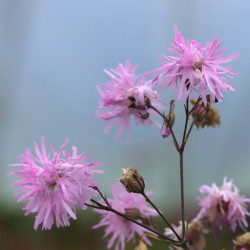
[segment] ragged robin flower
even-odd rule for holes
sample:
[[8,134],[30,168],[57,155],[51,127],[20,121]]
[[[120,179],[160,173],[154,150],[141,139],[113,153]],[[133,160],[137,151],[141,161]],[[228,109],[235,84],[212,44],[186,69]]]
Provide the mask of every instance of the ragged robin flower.
[[223,184],[220,188],[214,183],[211,187],[206,185],[200,187],[200,191],[203,196],[197,198],[199,202],[201,209],[196,218],[198,220],[203,221],[203,225],[209,229],[215,227],[219,227],[220,230],[222,227],[229,226],[234,231],[236,230],[237,224],[244,230],[248,227],[248,223],[246,217],[250,215],[250,214],[247,208],[247,203],[249,203],[250,199],[246,198],[240,195],[237,187],[233,184],[233,180],[228,181],[224,177]]
[[206,105],[208,95],[212,104],[216,98],[219,102],[223,100],[223,92],[234,91],[234,88],[226,77],[231,77],[232,74],[237,74],[237,72],[232,70],[230,67],[225,67],[221,65],[232,61],[237,58],[240,54],[234,54],[224,57],[222,56],[226,49],[217,50],[223,41],[217,42],[217,36],[215,36],[211,43],[209,42],[202,48],[201,44],[194,40],[185,40],[182,35],[178,30],[176,25],[174,25],[175,34],[175,38],[172,43],[173,48],[168,50],[178,54],[178,56],[165,56],[159,59],[163,62],[161,67],[151,73],[158,73],[152,82],[159,85],[159,90],[163,89],[166,85],[172,88],[178,87],[177,99],[187,99],[188,95],[194,96],[195,92],[199,94]]
[[42,222],[42,229],[51,229],[55,219],[56,227],[69,226],[69,217],[76,219],[76,212],[75,207],[78,206],[84,210],[87,208],[85,203],[89,203],[92,195],[97,195],[97,192],[90,186],[99,186],[98,182],[92,177],[96,173],[103,173],[103,171],[94,168],[103,166],[97,162],[87,163],[91,156],[86,156],[82,153],[78,155],[76,147],[72,147],[73,154],[71,157],[68,152],[63,150],[69,140],[66,140],[62,147],[56,152],[51,145],[48,154],[46,151],[44,137],[41,138],[41,152],[36,142],[33,145],[37,156],[32,156],[29,149],[25,149],[25,154],[21,154],[18,158],[21,163],[10,165],[20,168],[8,175],[19,175],[19,180],[11,186],[22,188],[16,192],[16,196],[22,194],[17,201],[27,201],[27,205],[22,209],[26,210],[25,215],[32,213],[37,213],[34,226],[35,231]]
[[105,121],[113,120],[113,122],[109,124],[105,130],[107,133],[114,125],[121,124],[115,138],[117,140],[125,129],[129,127],[130,118],[133,117],[136,124],[144,124],[151,125],[154,123],[150,116],[156,112],[148,108],[147,102],[158,108],[162,109],[162,103],[159,99],[156,91],[153,90],[150,82],[145,81],[145,77],[136,76],[135,71],[138,66],[133,67],[128,60],[124,66],[120,63],[116,69],[106,70],[105,71],[110,77],[110,82],[100,85],[103,87],[96,86],[101,96],[100,105],[97,111],[97,116]]

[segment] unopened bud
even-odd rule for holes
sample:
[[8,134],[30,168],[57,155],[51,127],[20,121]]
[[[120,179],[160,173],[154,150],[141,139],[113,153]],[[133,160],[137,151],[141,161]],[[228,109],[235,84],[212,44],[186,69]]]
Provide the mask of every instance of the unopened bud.
[[140,193],[143,194],[144,192],[145,184],[143,178],[138,174],[137,170],[129,167],[126,169],[123,168],[122,171],[123,175],[119,180],[125,187],[128,192],[136,193]]
[[171,133],[170,128],[168,128],[164,123],[163,126],[161,128],[161,135],[163,138],[167,138]]
[[175,120],[175,115],[173,109],[166,117],[166,118],[169,122],[168,123],[165,121],[164,121],[162,126],[161,129],[161,135],[163,138],[167,138],[171,133],[170,127],[172,128],[174,124]]
[[237,239],[234,241],[235,247],[234,245],[234,250],[249,250],[250,248],[250,232],[247,232],[243,234],[235,238]]

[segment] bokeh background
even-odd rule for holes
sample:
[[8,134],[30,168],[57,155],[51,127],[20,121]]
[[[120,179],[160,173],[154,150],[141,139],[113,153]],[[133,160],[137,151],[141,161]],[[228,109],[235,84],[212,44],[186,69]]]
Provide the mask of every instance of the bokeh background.
[[[119,141],[113,140],[118,128],[113,128],[108,134],[104,133],[105,125],[95,115],[99,99],[96,85],[107,82],[109,78],[102,70],[113,68],[129,59],[133,65],[140,64],[137,73],[141,74],[159,67],[160,63],[158,57],[165,53],[174,37],[173,24],[177,24],[184,37],[200,41],[203,45],[217,34],[219,39],[224,39],[222,47],[227,49],[225,54],[240,53],[240,57],[233,64],[233,69],[239,72],[232,81],[237,91],[226,94],[224,102],[215,104],[221,115],[222,125],[216,129],[194,130],[185,151],[185,194],[187,218],[191,219],[199,210],[197,203],[198,189],[201,185],[216,183],[220,186],[224,176],[234,179],[242,194],[250,197],[250,156],[249,79],[250,37],[249,33],[250,19],[250,2],[246,0],[237,1],[219,0],[202,1],[160,0],[128,0],[124,1],[110,0],[101,1],[93,0],[0,0],[0,166],[0,249],[98,249],[106,249],[107,241],[102,239],[103,230],[90,230],[100,219],[91,211],[78,211],[78,220],[71,223],[71,227],[43,231],[39,228],[37,232],[33,231],[34,215],[24,217],[23,204],[17,204],[14,195],[16,189],[9,187],[17,178],[6,176],[14,168],[7,165],[17,162],[16,156],[27,147],[33,148],[33,141],[40,142],[41,136],[45,136],[47,144],[59,148],[66,138],[70,139],[67,150],[73,145],[77,146],[79,151],[93,156],[94,160],[105,163],[105,174],[97,177],[102,190],[109,196],[109,183],[115,184],[121,173],[121,168],[131,166],[138,169],[147,182],[147,189],[154,191],[154,201],[173,223],[177,223],[180,217],[180,208],[178,156],[173,147],[171,139],[161,139],[159,127],[146,127],[131,125],[130,143],[127,142],[127,133],[123,134]],[[183,102],[179,101],[176,105],[176,121],[174,129],[180,136],[184,121]],[[159,95],[167,104],[177,93],[167,90]],[[154,242],[152,249],[166,249],[167,245]],[[221,240],[221,248],[232,249],[231,238],[227,244]],[[134,249],[131,245],[126,249]]]

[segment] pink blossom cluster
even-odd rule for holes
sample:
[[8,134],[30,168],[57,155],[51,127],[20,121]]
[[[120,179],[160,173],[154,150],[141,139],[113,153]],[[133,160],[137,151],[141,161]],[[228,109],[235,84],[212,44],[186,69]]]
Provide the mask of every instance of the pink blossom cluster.
[[[229,90],[234,91],[234,87],[227,78],[232,78],[231,75],[238,73],[229,67],[222,66],[222,64],[228,63],[237,58],[240,54],[234,54],[224,57],[223,56],[225,49],[217,50],[223,41],[218,42],[216,35],[213,40],[202,47],[200,43],[194,40],[185,40],[182,35],[178,30],[176,25],[174,25],[175,34],[175,38],[172,43],[173,48],[168,50],[178,54],[178,56],[164,56],[160,59],[163,64],[157,69],[142,76],[136,76],[135,73],[137,66],[133,67],[128,60],[125,65],[119,64],[117,68],[109,71],[104,71],[111,77],[108,83],[102,84],[102,88],[97,86],[101,98],[97,112],[97,116],[105,121],[113,120],[104,131],[107,132],[114,126],[119,123],[120,127],[115,139],[118,140],[125,128],[129,128],[130,116],[134,118],[136,124],[145,124],[149,125],[153,124],[150,114],[155,114],[155,110],[150,108],[147,104],[149,101],[156,109],[161,109],[161,102],[158,96],[158,92],[169,86],[173,89],[178,87],[177,99],[186,99],[191,95],[193,99],[196,93],[201,97],[204,104],[206,105],[208,101],[212,103],[216,101],[223,101],[223,93]],[[162,136],[166,138],[170,134],[169,129],[162,130]],[[156,76],[152,79],[146,81],[146,78],[156,73]],[[159,84],[158,91],[152,89]]]
[[[102,215],[100,222],[92,228],[106,227],[104,237],[111,236],[108,243],[108,249],[112,247],[115,243],[115,250],[125,250],[125,243],[126,243],[132,240],[134,243],[136,239],[136,235],[140,236],[147,244],[152,245],[145,234],[148,230],[111,212],[98,209],[94,210]],[[157,216],[157,212],[153,209],[149,207],[144,197],[140,194],[127,192],[120,182],[117,182],[117,187],[111,185],[111,190],[113,197],[112,199],[108,199],[108,202],[111,204],[112,208],[124,214],[129,213],[130,217],[134,213],[138,219],[136,219],[140,222],[145,222],[144,219],[149,220],[151,216]],[[150,195],[153,193],[149,191],[146,195]]]
[[136,124],[144,124],[151,125],[154,123],[151,118],[151,114],[156,113],[147,107],[147,102],[149,102],[158,108],[161,108],[161,102],[158,97],[157,92],[152,89],[151,81],[145,81],[145,77],[136,76],[135,71],[139,65],[133,67],[128,60],[124,66],[120,63],[116,69],[106,70],[105,71],[110,77],[110,82],[102,84],[102,88],[98,86],[96,86],[102,98],[99,103],[100,105],[97,111],[97,116],[105,121],[116,119],[111,123],[109,124],[105,130],[107,133],[114,125],[120,124],[119,130],[115,138],[117,141],[126,127],[129,129],[129,125],[130,117],[133,117]]
[[[187,99],[188,96],[197,92],[201,96],[204,103],[207,104],[207,94],[212,104],[217,98],[218,102],[223,100],[223,92],[227,92],[229,90],[234,91],[234,88],[226,77],[231,77],[230,74],[236,74],[237,72],[227,67],[220,65],[222,64],[230,62],[237,58],[240,54],[234,54],[224,57],[223,56],[224,49],[217,51],[222,42],[223,41],[217,42],[217,36],[215,36],[212,42],[208,42],[203,48],[200,43],[194,40],[190,41],[190,40],[185,41],[182,35],[178,30],[176,25],[174,25],[175,34],[175,38],[172,44],[173,48],[170,48],[169,51],[179,54],[179,56],[166,56],[160,58],[163,63],[161,67],[152,72],[153,73],[157,72],[157,75],[152,82],[159,84],[159,90],[166,86],[170,86],[172,89],[178,86],[177,99]],[[179,87],[178,85],[178,81],[180,81]]]
[[222,226],[229,225],[234,232],[238,223],[243,230],[244,230],[248,227],[248,223],[245,217],[250,215],[247,209],[247,205],[250,201],[250,199],[246,198],[240,195],[237,187],[233,184],[233,180],[228,181],[224,178],[222,186],[218,187],[215,183],[211,187],[206,185],[200,187],[200,191],[203,197],[198,197],[199,204],[201,207],[200,211],[196,218],[196,219],[200,220],[201,219],[206,221],[213,226],[218,226],[221,230]]
[[87,209],[85,203],[89,202],[92,196],[98,193],[90,186],[99,186],[97,182],[92,176],[96,173],[104,173],[100,170],[94,169],[103,165],[96,162],[86,163],[92,156],[85,156],[84,153],[77,155],[77,147],[72,147],[73,153],[71,157],[68,152],[63,150],[69,140],[67,140],[57,152],[50,146],[48,154],[46,151],[44,137],[41,138],[41,152],[36,142],[34,144],[36,156],[32,156],[29,149],[25,149],[25,154],[21,154],[18,158],[21,163],[10,165],[19,167],[19,169],[9,174],[10,176],[19,175],[19,180],[11,186],[22,188],[16,192],[16,196],[22,194],[17,201],[28,201],[27,205],[22,209],[26,210],[25,215],[37,212],[34,227],[35,231],[39,224],[43,223],[42,229],[51,229],[54,219],[57,227],[69,225],[69,217],[76,219],[76,215],[75,206],[80,206],[83,210]]

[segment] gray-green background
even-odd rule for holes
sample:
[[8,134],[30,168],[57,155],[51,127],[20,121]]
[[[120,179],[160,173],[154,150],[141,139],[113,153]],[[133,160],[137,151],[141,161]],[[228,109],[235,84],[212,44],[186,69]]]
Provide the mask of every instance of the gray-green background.
[[[194,130],[188,143],[185,154],[185,190],[187,215],[190,220],[198,210],[197,201],[198,189],[201,185],[215,182],[220,186],[224,177],[233,178],[241,193],[250,196],[249,182],[250,166],[249,150],[250,146],[249,92],[250,24],[250,2],[246,0],[239,1],[213,0],[209,1],[151,0],[124,1],[112,0],[66,0],[0,0],[0,164],[0,205],[4,212],[0,221],[0,249],[18,249],[7,244],[8,232],[16,232],[12,238],[27,242],[25,249],[45,249],[45,247],[37,248],[45,241],[29,246],[29,241],[22,233],[26,231],[32,234],[32,239],[41,234],[47,240],[54,232],[35,233],[31,230],[33,226],[33,218],[24,218],[21,208],[25,203],[17,204],[14,195],[16,189],[9,187],[17,178],[6,176],[13,168],[7,165],[17,162],[16,156],[24,151],[25,147],[33,148],[33,141],[40,142],[41,136],[45,136],[46,143],[58,149],[66,139],[70,139],[66,150],[71,150],[71,145],[77,146],[79,151],[94,156],[95,160],[105,163],[105,174],[97,177],[105,193],[109,194],[109,183],[115,183],[121,174],[121,168],[131,166],[138,169],[147,182],[147,189],[154,191],[154,200],[159,206],[175,223],[179,220],[180,208],[178,156],[173,147],[171,139],[161,140],[159,128],[135,126],[131,121],[130,143],[125,132],[117,143],[113,139],[118,128],[113,128],[108,134],[104,134],[105,125],[95,115],[100,98],[95,85],[109,81],[103,70],[113,68],[129,59],[133,65],[140,64],[137,73],[141,74],[159,67],[160,63],[157,57],[163,54],[171,54],[167,50],[174,36],[173,24],[177,24],[184,37],[200,41],[203,45],[217,34],[219,40],[224,39],[221,48],[227,48],[225,55],[240,53],[240,57],[233,63],[233,68],[240,73],[231,80],[237,91],[226,94],[224,102],[215,105],[221,114],[222,125],[216,129]],[[82,233],[74,227],[83,243],[74,248],[65,245],[66,249],[90,249],[87,243],[88,234],[102,236],[102,231],[87,231],[98,219],[90,217],[94,213],[79,211],[80,219],[73,226],[79,225]],[[174,129],[178,135],[182,132],[184,119],[183,102],[179,100],[176,104],[176,121]],[[167,89],[159,95],[167,103],[177,94]],[[54,237],[55,245],[50,249],[63,249],[58,244],[61,240]],[[70,235],[70,228],[57,230],[65,233],[64,238]],[[92,249],[105,249],[105,241]]]

